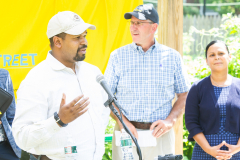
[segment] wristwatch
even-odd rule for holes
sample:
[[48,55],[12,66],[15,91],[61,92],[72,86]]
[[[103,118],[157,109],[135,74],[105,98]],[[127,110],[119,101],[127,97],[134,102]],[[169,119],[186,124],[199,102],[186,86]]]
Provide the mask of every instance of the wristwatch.
[[54,114],[54,118],[57,124],[58,123],[61,127],[65,127],[69,124],[64,124],[59,117],[56,111]]

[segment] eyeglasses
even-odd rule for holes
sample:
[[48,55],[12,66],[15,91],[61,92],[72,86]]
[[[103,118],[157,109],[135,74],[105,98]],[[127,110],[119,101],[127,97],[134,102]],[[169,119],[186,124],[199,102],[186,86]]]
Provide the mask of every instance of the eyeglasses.
[[128,21],[128,24],[129,22],[131,26],[135,25],[137,27],[141,26],[145,23],[148,23],[153,24],[153,22],[147,22],[135,21],[136,22],[132,21]]

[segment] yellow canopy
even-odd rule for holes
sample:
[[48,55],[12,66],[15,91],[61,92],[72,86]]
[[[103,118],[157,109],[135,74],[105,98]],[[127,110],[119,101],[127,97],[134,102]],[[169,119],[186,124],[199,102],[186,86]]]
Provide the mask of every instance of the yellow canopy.
[[15,0],[13,1],[2,1],[0,7],[1,22],[0,29],[1,33],[0,60],[0,68],[4,68],[9,71],[13,81],[14,90],[17,90],[21,82],[26,76],[30,69],[46,58],[47,53],[50,49],[49,45],[49,41],[46,34],[47,26],[49,19],[58,12],[67,10],[72,11],[80,15],[86,23],[89,23],[95,25],[97,29],[93,31],[89,30],[87,35],[88,45],[87,53],[85,61],[98,66],[102,72],[105,70],[110,54],[113,50],[132,42],[127,22],[124,18],[124,13],[132,11],[137,6],[144,2],[141,0],[32,0]]

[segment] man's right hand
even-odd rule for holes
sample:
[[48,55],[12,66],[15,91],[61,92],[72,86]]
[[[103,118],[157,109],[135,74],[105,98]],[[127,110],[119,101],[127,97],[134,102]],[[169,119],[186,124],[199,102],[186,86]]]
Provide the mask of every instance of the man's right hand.
[[[124,117],[123,116],[123,120],[126,125],[131,132],[136,138],[137,140],[138,138],[138,134],[136,129],[134,125]],[[123,128],[123,126],[119,120],[118,123],[118,124],[120,128],[120,132]]]
[[[58,114],[58,115],[61,121],[65,124],[67,124],[73,121],[80,116],[85,113],[88,109],[89,108],[85,108],[89,105],[90,102],[87,100],[90,98],[83,98],[83,95],[76,97],[74,100],[67,104],[65,104],[66,102],[66,96],[64,93],[62,99],[60,106],[60,108]],[[78,102],[82,97],[83,99],[79,102]]]

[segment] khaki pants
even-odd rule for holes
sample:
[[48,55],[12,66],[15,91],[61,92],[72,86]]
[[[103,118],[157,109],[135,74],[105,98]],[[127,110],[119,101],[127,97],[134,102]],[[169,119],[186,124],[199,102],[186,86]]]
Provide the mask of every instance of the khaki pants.
[[[159,155],[163,156],[166,154],[175,154],[175,137],[173,128],[168,132],[166,133],[162,136],[157,139],[157,146],[151,147],[139,147],[141,148],[142,158],[144,160],[152,160]],[[117,131],[121,130],[120,129],[116,122],[116,124],[114,130],[112,141],[112,159],[115,160],[122,160],[122,153],[121,148],[120,146],[116,146],[115,139],[115,130]],[[133,146],[133,155],[135,160],[139,160],[139,159],[136,148],[137,147]],[[138,129],[136,130],[140,130],[142,129]]]

